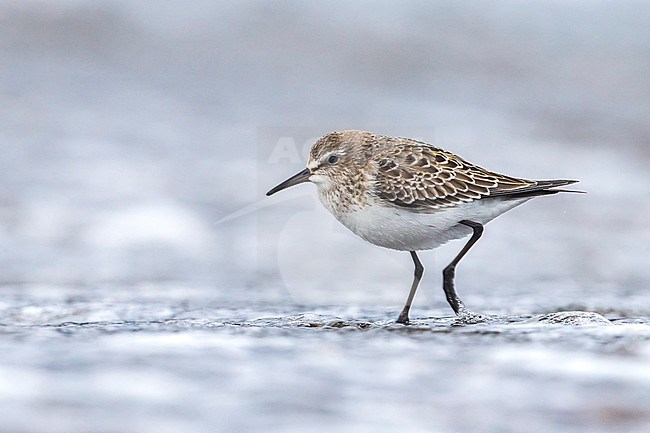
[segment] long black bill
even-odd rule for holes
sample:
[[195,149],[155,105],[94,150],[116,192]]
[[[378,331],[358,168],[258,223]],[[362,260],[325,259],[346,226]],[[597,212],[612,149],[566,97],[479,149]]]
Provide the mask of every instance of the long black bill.
[[310,170],[306,168],[304,170],[291,177],[270,190],[265,195],[269,196],[277,192],[295,185],[308,181],[311,174]]

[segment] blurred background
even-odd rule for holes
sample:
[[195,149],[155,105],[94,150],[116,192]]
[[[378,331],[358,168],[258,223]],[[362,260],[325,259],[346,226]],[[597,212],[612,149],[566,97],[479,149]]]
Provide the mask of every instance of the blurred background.
[[[478,261],[482,250],[495,273],[509,273],[498,263],[529,255],[534,264],[548,263],[548,276],[569,273],[586,285],[604,282],[642,288],[650,281],[647,263],[649,200],[650,37],[645,18],[650,10],[648,2],[503,2],[487,5],[474,2],[336,3],[267,2],[77,1],[0,2],[1,107],[0,226],[2,281],[8,283],[84,284],[162,280],[200,282],[213,287],[251,286],[257,292],[279,286],[277,256],[282,260],[282,245],[309,237],[304,254],[326,250],[317,260],[356,257],[365,280],[373,270],[362,256],[390,262],[389,256],[342,233],[343,242],[327,239],[333,219],[314,206],[321,218],[306,235],[304,227],[283,225],[296,208],[262,196],[266,190],[295,171],[301,162],[267,159],[283,136],[294,142],[301,157],[306,157],[305,143],[334,129],[360,129],[423,139],[494,170],[529,178],[577,177],[589,195],[547,198],[494,222],[496,234],[475,251]],[[278,206],[217,224],[221,219],[256,202]],[[260,231],[283,231],[281,242],[258,250]],[[288,194],[315,197],[314,188],[304,185]],[[254,218],[274,214],[261,228]],[[501,257],[496,243],[514,251]],[[410,258],[399,257],[407,270]]]
[[[301,254],[333,262],[300,267],[313,272],[354,256],[364,281],[385,282],[385,274],[373,280],[372,271],[410,275],[410,259],[364,245],[342,230],[334,241],[326,233],[336,230],[331,217],[316,206],[314,188],[305,184],[285,197],[306,197],[280,205],[281,196],[265,199],[263,193],[300,167],[301,162],[269,158],[275,146],[293,142],[304,159],[310,141],[331,130],[359,129],[423,139],[496,171],[532,178],[575,177],[590,195],[546,198],[495,221],[480,249],[464,266],[512,279],[534,280],[518,267],[499,265],[530,257],[529,271],[577,279],[585,286],[604,283],[640,289],[650,281],[647,263],[650,138],[650,37],[645,18],[650,11],[648,2],[501,2],[491,5],[474,2],[287,2],[73,1],[0,2],[0,111],[0,261],[3,283],[94,284],[99,282],[184,281],[219,288],[248,286],[257,296],[303,279],[283,263],[283,246],[308,237]],[[299,220],[294,227],[284,225],[305,202],[317,220],[307,235]],[[251,212],[220,223],[221,219],[245,208]],[[278,241],[263,232],[283,232]],[[264,209],[246,207],[258,201]],[[333,276],[323,271],[315,280]]]
[[[233,308],[250,303],[297,306],[296,313],[319,305],[386,306],[398,312],[407,294],[413,267],[407,254],[378,249],[356,239],[319,206],[313,185],[302,185],[267,199],[263,193],[302,168],[311,142],[331,130],[359,129],[420,139],[452,151],[491,170],[528,178],[575,178],[586,195],[567,194],[537,199],[491,222],[484,237],[458,269],[460,295],[472,309],[494,313],[536,313],[572,307],[646,315],[650,277],[650,170],[650,3],[646,1],[418,1],[392,2],[138,1],[116,0],[0,1],[0,295],[10,293],[30,306],[57,292],[95,298],[120,291],[175,290],[179,299],[208,297]],[[427,271],[414,315],[450,315],[439,287],[439,272],[461,246],[454,244],[422,256]],[[9,320],[47,322],[56,312],[14,310]],[[125,315],[99,308],[83,318],[123,319]],[[16,305],[5,297],[4,309]]]

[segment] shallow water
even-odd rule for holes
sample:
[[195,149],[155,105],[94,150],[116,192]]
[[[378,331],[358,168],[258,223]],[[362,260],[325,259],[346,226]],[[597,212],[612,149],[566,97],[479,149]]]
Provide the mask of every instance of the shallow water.
[[493,431],[562,432],[609,431],[646,432],[650,424],[650,320],[611,310],[603,315],[581,311],[518,315],[488,315],[485,322],[468,324],[451,316],[443,308],[428,312],[416,307],[409,326],[394,324],[397,308],[379,307],[317,306],[234,303],[206,291],[167,287],[95,290],[92,295],[80,288],[24,287],[3,289],[3,302],[0,306],[0,337],[3,349],[0,354],[0,418],[5,431],[136,431],[140,432],[211,431],[313,431],[325,427],[329,431]]

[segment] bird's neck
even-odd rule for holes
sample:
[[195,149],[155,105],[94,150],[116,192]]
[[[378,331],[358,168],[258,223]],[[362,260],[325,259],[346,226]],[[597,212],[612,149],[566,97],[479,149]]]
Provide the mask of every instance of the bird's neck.
[[319,186],[318,191],[319,197],[323,205],[334,215],[352,212],[368,204],[369,194],[368,181],[360,171],[356,173],[350,173],[343,181],[333,182],[328,185]]

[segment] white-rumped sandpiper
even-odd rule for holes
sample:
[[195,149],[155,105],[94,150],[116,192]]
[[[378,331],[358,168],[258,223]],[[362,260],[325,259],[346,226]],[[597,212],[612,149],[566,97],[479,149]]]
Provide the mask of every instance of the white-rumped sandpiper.
[[528,180],[495,173],[468,162],[454,154],[420,141],[404,138],[384,136],[362,131],[349,130],[329,133],[321,138],[312,146],[305,169],[267,192],[268,196],[291,186],[308,181],[316,184],[320,201],[342,224],[366,241],[382,247],[403,251],[409,251],[415,265],[415,274],[406,303],[397,320],[398,323],[408,323],[410,308],[424,269],[415,251],[433,249],[449,241],[472,235],[459,253],[443,271],[443,287],[447,300],[457,315],[471,315],[454,290],[455,266],[482,235],[483,225],[505,212],[534,197],[566,191],[556,188],[578,182],[574,180]]

